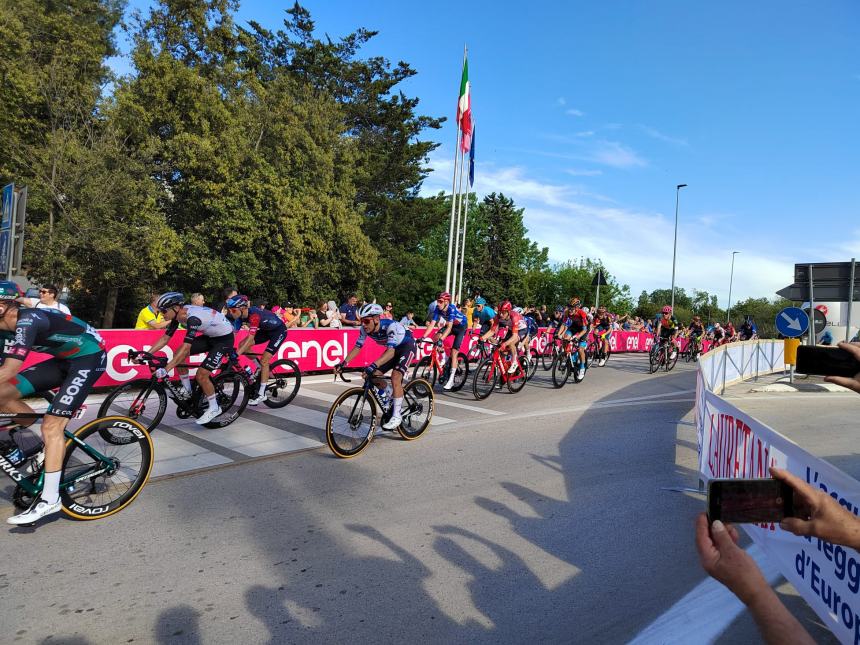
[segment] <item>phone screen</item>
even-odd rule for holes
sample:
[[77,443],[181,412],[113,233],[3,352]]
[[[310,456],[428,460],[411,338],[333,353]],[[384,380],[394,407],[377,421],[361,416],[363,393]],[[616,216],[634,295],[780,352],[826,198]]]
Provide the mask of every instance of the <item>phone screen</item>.
[[860,373],[860,363],[848,352],[837,347],[822,347],[798,346],[796,370],[801,374],[852,377]]
[[710,481],[708,489],[708,513],[710,521],[718,520],[734,523],[749,523],[778,522],[793,515],[793,490],[786,484],[774,479],[719,479]]

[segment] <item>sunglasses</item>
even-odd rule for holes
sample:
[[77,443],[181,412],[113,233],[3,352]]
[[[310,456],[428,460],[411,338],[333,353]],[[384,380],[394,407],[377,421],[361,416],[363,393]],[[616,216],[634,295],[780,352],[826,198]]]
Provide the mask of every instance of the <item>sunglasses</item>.
[[41,294],[46,294],[53,293],[53,292],[47,289],[40,289],[39,292]]
[[388,308],[392,308],[392,304],[389,303],[388,305],[387,303],[385,307]]
[[361,324],[365,325],[369,323],[371,323],[375,320],[372,318],[363,318],[360,320]]

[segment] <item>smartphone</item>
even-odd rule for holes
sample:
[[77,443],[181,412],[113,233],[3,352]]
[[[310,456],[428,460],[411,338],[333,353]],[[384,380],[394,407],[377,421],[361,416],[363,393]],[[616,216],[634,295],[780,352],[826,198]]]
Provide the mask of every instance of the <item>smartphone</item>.
[[708,515],[710,523],[716,520],[733,523],[749,523],[778,522],[785,518],[795,516],[793,490],[788,484],[772,478],[760,479],[717,479],[709,481],[708,490]]
[[832,376],[853,377],[860,373],[860,362],[849,352],[837,347],[802,346],[797,347],[796,371],[802,374],[813,375]]

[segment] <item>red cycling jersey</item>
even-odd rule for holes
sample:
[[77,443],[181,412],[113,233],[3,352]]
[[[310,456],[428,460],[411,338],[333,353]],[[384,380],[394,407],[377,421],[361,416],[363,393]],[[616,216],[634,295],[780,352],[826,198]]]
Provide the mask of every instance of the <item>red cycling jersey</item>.
[[509,328],[516,330],[524,329],[527,327],[527,323],[522,315],[514,311],[510,311],[510,317],[506,320],[502,320],[498,313],[493,319],[491,325],[491,329],[498,332],[503,328]]

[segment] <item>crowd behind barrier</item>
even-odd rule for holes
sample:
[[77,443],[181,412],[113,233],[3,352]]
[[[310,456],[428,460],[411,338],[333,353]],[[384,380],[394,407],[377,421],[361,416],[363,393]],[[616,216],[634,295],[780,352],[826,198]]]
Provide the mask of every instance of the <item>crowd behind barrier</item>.
[[[768,478],[771,466],[787,470],[816,488],[825,491],[855,515],[860,515],[860,483],[829,463],[807,452],[790,440],[719,396],[730,383],[783,370],[783,341],[758,340],[726,345],[701,357],[698,369],[695,418],[698,438],[700,485],[716,478]],[[777,523],[742,525],[749,536],[777,566],[841,642],[860,643],[860,555],[855,550],[812,537],[799,537],[781,529]]]
[[[301,372],[329,372],[342,361],[354,344],[360,332],[355,328],[327,329],[298,328],[289,330],[287,338],[278,352],[277,359],[288,358],[296,362]],[[126,358],[128,350],[147,351],[164,332],[156,330],[108,329],[98,331],[105,342],[108,352],[107,372],[96,382],[97,387],[118,385],[133,379],[150,377],[150,370],[145,366],[132,363]],[[653,335],[645,332],[612,331],[609,341],[612,353],[648,352],[654,341]],[[363,367],[375,361],[386,349],[374,343],[366,343],[357,358],[350,363],[350,367]],[[178,331],[163,351],[170,359],[183,340],[185,332]],[[539,353],[545,351],[547,340],[545,329],[541,329],[537,337],[531,340],[531,348]],[[24,362],[25,368],[46,358],[43,354],[31,353]],[[429,345],[420,345],[415,361],[429,354]],[[201,363],[205,354],[189,357],[189,364]],[[464,341],[463,351],[477,341],[477,334],[468,338],[468,347]],[[413,334],[417,339],[423,336],[424,328],[413,329]],[[237,342],[241,342],[248,332],[241,331],[237,333]],[[687,343],[683,337],[680,341],[682,352]],[[445,345],[450,348],[453,338],[449,336]],[[249,359],[241,357],[243,363]]]

